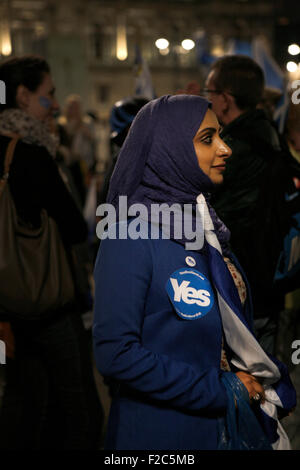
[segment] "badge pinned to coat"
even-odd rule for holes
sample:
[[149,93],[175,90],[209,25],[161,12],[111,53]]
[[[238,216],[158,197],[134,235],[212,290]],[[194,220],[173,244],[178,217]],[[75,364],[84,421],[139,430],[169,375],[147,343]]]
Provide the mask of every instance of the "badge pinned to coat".
[[210,311],[214,303],[214,295],[212,287],[209,281],[203,274],[196,270],[191,268],[182,268],[172,273],[166,284],[166,290],[178,316],[183,319],[188,320],[195,320],[203,317]]

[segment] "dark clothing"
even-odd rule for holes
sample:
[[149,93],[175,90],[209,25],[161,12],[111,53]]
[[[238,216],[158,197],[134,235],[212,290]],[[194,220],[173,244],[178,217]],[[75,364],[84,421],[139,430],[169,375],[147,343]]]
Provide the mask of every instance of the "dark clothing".
[[91,362],[88,352],[87,338],[80,318],[76,313],[61,315],[53,321],[41,323],[24,322],[13,326],[16,343],[15,359],[9,359],[6,368],[6,386],[1,411],[0,450],[40,450],[44,449],[61,450],[97,450],[100,442],[103,413],[95,387]]
[[[278,136],[262,110],[255,110],[244,114],[233,121],[222,130],[222,137],[227,144],[232,150],[232,154],[226,163],[226,169],[223,183],[212,197],[211,201],[220,216],[229,227],[233,237],[231,241],[233,246],[243,244],[243,240],[239,240],[239,230],[243,230],[252,223],[248,211],[251,210],[251,216],[254,214],[260,186],[268,160],[260,148],[261,141],[271,149],[280,150]],[[233,225],[237,223],[238,227]]]
[[[15,358],[9,359],[5,368],[6,382],[0,418],[0,446],[1,450],[16,449],[38,450],[42,448],[78,450],[97,449],[101,431],[103,413],[95,387],[89,348],[85,341],[82,320],[75,305],[69,305],[68,309],[53,311],[49,317],[38,320],[15,320],[7,314],[5,320],[10,321],[15,338]],[[16,146],[14,157],[10,169],[8,182],[19,217],[25,222],[36,228],[40,226],[40,213],[43,208],[56,221],[67,251],[71,245],[83,242],[87,236],[86,224],[69,191],[62,180],[55,161],[43,146],[32,145],[19,141]],[[3,174],[4,157],[10,138],[0,135],[0,174]]]
[[[70,254],[70,249],[72,245],[84,242],[87,238],[87,228],[86,223],[74,199],[61,177],[56,163],[45,147],[27,144],[20,140],[16,146],[10,169],[8,182],[17,212],[20,219],[33,228],[38,228],[41,222],[40,215],[42,209],[46,210],[49,216],[51,216],[56,222],[66,249],[69,259],[73,261],[74,257]],[[12,138],[0,135],[0,175],[2,175],[4,170],[4,158],[8,144]],[[9,321],[10,319],[2,311],[0,319]],[[71,264],[74,276],[75,274],[75,265]],[[50,315],[56,316],[56,312]],[[75,308],[72,306],[71,311]]]
[[281,308],[283,301],[283,295],[275,293],[270,285],[270,281],[265,279],[258,266],[264,253],[259,252],[255,238],[260,234],[256,231],[258,216],[258,211],[267,210],[267,207],[258,207],[261,188],[267,178],[268,167],[273,155],[280,150],[279,140],[276,132],[262,110],[254,110],[243,114],[226,126],[222,132],[222,137],[232,150],[232,156],[228,159],[223,183],[212,197],[211,202],[217,213],[231,231],[231,247],[246,272],[252,289],[254,312],[254,318],[270,317]]
[[[73,183],[80,198],[80,203],[83,207],[86,197],[86,189],[82,167],[80,162],[82,159],[82,155],[80,160],[78,158],[72,160],[72,162],[69,162],[67,166],[72,176]],[[72,149],[74,136],[70,135],[67,131],[65,126],[58,123],[57,127],[59,136],[60,146],[65,147],[72,154]],[[94,165],[90,168],[92,169]]]
[[[218,302],[213,300],[215,295],[208,263],[208,257],[203,252],[187,251],[182,245],[171,240],[142,238],[135,240],[106,239],[102,241],[95,267],[95,321],[93,330],[95,359],[99,371],[117,382],[119,386],[111,406],[105,449],[129,450],[170,449],[216,449],[218,444],[218,419],[225,414],[227,407],[227,394],[221,379],[220,363],[222,342],[222,324]],[[210,297],[206,311],[189,321],[180,316],[176,311],[165,287],[178,269],[186,273],[188,256],[196,262],[193,268],[198,275],[209,280],[205,287]],[[148,223],[140,221],[140,232],[147,235]],[[186,306],[183,302],[178,309],[187,314]]]
[[[38,227],[40,223],[40,212],[42,208],[46,209],[48,213],[57,223],[62,237],[67,244],[72,244],[81,242],[85,240],[87,236],[87,228],[85,222],[72,197],[61,178],[56,163],[44,147],[29,144],[19,141],[16,146],[15,152],[10,171],[9,182],[10,188],[18,214],[23,221],[30,222],[33,226]],[[0,136],[0,149],[2,157],[0,157],[0,174],[3,174],[3,167],[5,151],[10,140],[10,137]]]
[[100,204],[104,204],[106,201],[109,189],[110,180],[117,162],[118,157],[118,153],[116,153],[112,159],[109,165],[106,173],[101,191],[98,197],[98,205]]

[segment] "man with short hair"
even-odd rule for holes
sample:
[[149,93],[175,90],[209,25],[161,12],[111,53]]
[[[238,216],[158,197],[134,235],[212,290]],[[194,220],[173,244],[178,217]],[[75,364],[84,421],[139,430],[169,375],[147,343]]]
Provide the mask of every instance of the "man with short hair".
[[232,156],[228,159],[224,176],[224,182],[216,193],[212,196],[211,202],[217,213],[231,231],[231,238],[232,250],[239,260],[249,280],[252,292],[256,333],[263,347],[270,352],[274,352],[277,321],[277,316],[283,305],[283,296],[275,293],[270,279],[265,276],[261,267],[268,261],[257,247],[257,237],[260,233],[257,229],[257,216],[260,203],[259,197],[260,189],[265,179],[268,166],[272,153],[280,150],[279,140],[275,130],[262,109],[256,109],[262,99],[264,87],[264,76],[261,67],[248,56],[224,56],[213,65],[206,81],[206,91],[208,98],[212,103],[212,108],[223,126],[222,137],[232,150]]
[[253,60],[247,56],[235,55],[233,56],[225,56],[214,63],[208,76],[206,83],[206,92],[212,104],[212,109],[216,114],[221,124],[225,126],[227,125],[246,112],[255,109],[258,103],[262,100],[264,89],[264,75],[260,66]]

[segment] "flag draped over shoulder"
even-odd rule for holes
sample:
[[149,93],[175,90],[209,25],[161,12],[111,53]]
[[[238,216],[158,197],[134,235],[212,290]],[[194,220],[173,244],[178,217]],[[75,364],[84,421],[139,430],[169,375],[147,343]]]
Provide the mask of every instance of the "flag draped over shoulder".
[[286,414],[296,406],[296,392],[289,378],[286,366],[274,358],[266,354],[256,339],[249,324],[244,316],[241,303],[231,275],[223,259],[222,252],[219,242],[214,232],[214,226],[209,214],[204,196],[200,194],[197,199],[197,207],[204,208],[203,222],[206,242],[208,247],[210,268],[216,289],[225,338],[228,345],[233,354],[231,365],[239,370],[247,372],[257,378],[263,386],[265,391],[265,403],[260,405],[257,418],[273,449],[278,450],[290,450],[290,443],[288,437],[278,419],[278,407]]

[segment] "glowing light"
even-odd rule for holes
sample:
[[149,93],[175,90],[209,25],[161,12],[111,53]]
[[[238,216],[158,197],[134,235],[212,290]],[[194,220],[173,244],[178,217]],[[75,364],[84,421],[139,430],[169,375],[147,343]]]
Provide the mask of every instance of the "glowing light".
[[169,41],[167,39],[163,38],[160,38],[156,40],[155,44],[157,48],[161,50],[164,49],[168,48],[169,44]]
[[1,45],[0,51],[2,55],[7,56],[11,55],[12,51],[12,47],[10,30],[9,26],[7,22],[3,22],[1,26],[2,26],[2,31],[0,43]]
[[116,56],[118,60],[122,61],[126,60],[128,56],[127,41],[126,30],[126,26],[123,24],[119,24],[117,27],[117,31],[116,50]]
[[184,49],[188,51],[193,49],[195,46],[195,42],[193,40],[189,39],[184,39],[186,40],[183,40],[181,44]]
[[167,48],[161,49],[159,49],[159,53],[164,56],[169,54],[170,51],[168,47]]
[[291,44],[290,46],[289,44],[288,50],[289,54],[294,55],[298,55],[300,52],[300,47],[296,44]]
[[4,40],[2,38],[2,55],[7,56],[11,55],[12,51],[12,48],[10,39],[6,38],[8,39]]
[[290,72],[294,72],[298,69],[298,65],[294,62],[293,61],[289,61],[286,65],[287,70]]
[[212,55],[216,57],[221,57],[223,56],[225,52],[224,47],[220,45],[217,45],[213,47],[211,51]]

